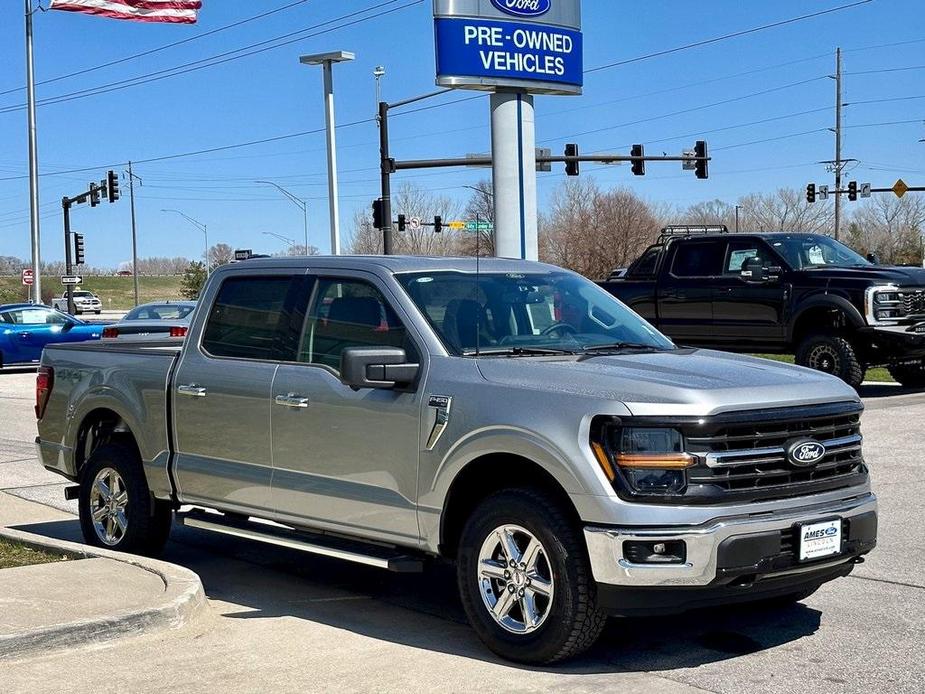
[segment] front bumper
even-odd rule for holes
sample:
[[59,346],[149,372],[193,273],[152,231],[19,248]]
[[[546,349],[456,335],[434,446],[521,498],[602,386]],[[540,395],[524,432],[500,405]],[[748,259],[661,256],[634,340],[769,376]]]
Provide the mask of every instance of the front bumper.
[[[690,527],[640,528],[586,527],[584,531],[594,580],[602,587],[631,589],[652,588],[677,588],[716,591],[721,596],[725,588],[746,586],[791,577],[786,583],[821,583],[842,574],[838,572],[850,567],[858,557],[872,550],[876,543],[877,504],[875,495],[867,493],[858,497],[793,509],[774,515],[722,517],[702,526]],[[787,540],[797,534],[796,527],[801,524],[834,519],[842,519],[842,542],[840,554],[802,564],[798,560],[796,546]],[[642,564],[629,562],[624,555],[625,541],[669,542],[684,541],[686,548],[685,562],[676,564]]]
[[925,322],[912,325],[883,326],[862,328],[858,332],[867,339],[866,358],[875,363],[894,363],[909,359],[919,359],[925,357]]

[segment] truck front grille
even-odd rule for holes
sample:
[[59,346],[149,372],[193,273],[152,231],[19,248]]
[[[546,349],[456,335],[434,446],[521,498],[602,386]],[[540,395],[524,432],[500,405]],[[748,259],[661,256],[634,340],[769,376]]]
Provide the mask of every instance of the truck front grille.
[[907,290],[899,293],[899,297],[904,310],[907,315],[925,314],[925,290]]
[[[862,454],[860,423],[861,405],[853,403],[845,403],[840,405],[763,411],[751,413],[741,413],[726,421],[721,416],[713,420],[707,420],[700,426],[686,427],[686,451],[699,457],[699,463],[688,471],[688,495],[712,497],[717,502],[732,496],[754,499],[784,498],[857,484],[867,476]],[[826,447],[826,454],[812,466],[798,467],[788,460],[787,451],[789,444],[806,438],[821,443]]]

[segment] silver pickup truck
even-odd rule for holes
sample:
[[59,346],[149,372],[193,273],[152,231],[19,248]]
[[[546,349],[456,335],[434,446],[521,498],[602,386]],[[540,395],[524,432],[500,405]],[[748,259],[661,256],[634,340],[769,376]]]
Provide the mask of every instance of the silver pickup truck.
[[252,259],[214,272],[183,344],[54,345],[46,348],[37,380],[38,447],[43,465],[77,483],[66,494],[77,499],[87,542],[129,552],[154,553],[164,546],[172,522],[398,571],[421,571],[435,557],[456,562],[461,601],[476,632],[498,654],[522,662],[549,663],[574,655],[595,642],[608,614],[666,613],[702,606],[759,600],[794,601],[809,595],[823,583],[848,574],[876,544],[877,511],[861,449],[861,405],[855,392],[833,376],[755,358],[678,347],[594,283],[557,267],[522,261],[383,257]]

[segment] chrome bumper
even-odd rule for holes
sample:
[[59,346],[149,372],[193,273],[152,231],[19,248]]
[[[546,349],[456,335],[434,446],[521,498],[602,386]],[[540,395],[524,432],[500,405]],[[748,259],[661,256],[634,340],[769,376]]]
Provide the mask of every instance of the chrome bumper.
[[[744,516],[720,518],[704,526],[693,527],[635,528],[585,527],[584,532],[594,579],[599,583],[630,587],[688,586],[705,586],[717,579],[717,558],[719,545],[730,537],[764,532],[785,530],[800,522],[810,522],[829,517],[850,518],[877,510],[877,500],[872,493],[844,501],[813,505],[789,510],[776,515]],[[628,541],[685,541],[687,550],[686,562],[682,564],[635,564],[626,560],[623,554],[623,542]],[[818,563],[810,567],[793,568],[792,572],[821,568]],[[832,564],[843,562],[844,558],[833,557]]]

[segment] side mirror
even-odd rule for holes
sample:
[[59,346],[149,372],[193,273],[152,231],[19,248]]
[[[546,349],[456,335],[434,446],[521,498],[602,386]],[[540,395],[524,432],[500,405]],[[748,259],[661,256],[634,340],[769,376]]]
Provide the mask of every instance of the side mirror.
[[375,348],[355,347],[344,350],[341,357],[341,379],[344,384],[352,388],[391,389],[412,384],[417,377],[420,368],[419,364],[407,363],[407,357],[404,349],[388,347]]
[[741,272],[741,278],[747,282],[756,283],[765,282],[769,280],[770,269],[765,267],[762,260],[755,256],[747,259]]
[[62,332],[66,332],[72,329],[76,324],[74,321],[70,320],[66,320],[63,325],[62,328]]
[[874,265],[879,265],[880,261],[877,255],[873,253],[868,253],[866,257],[867,261]]

